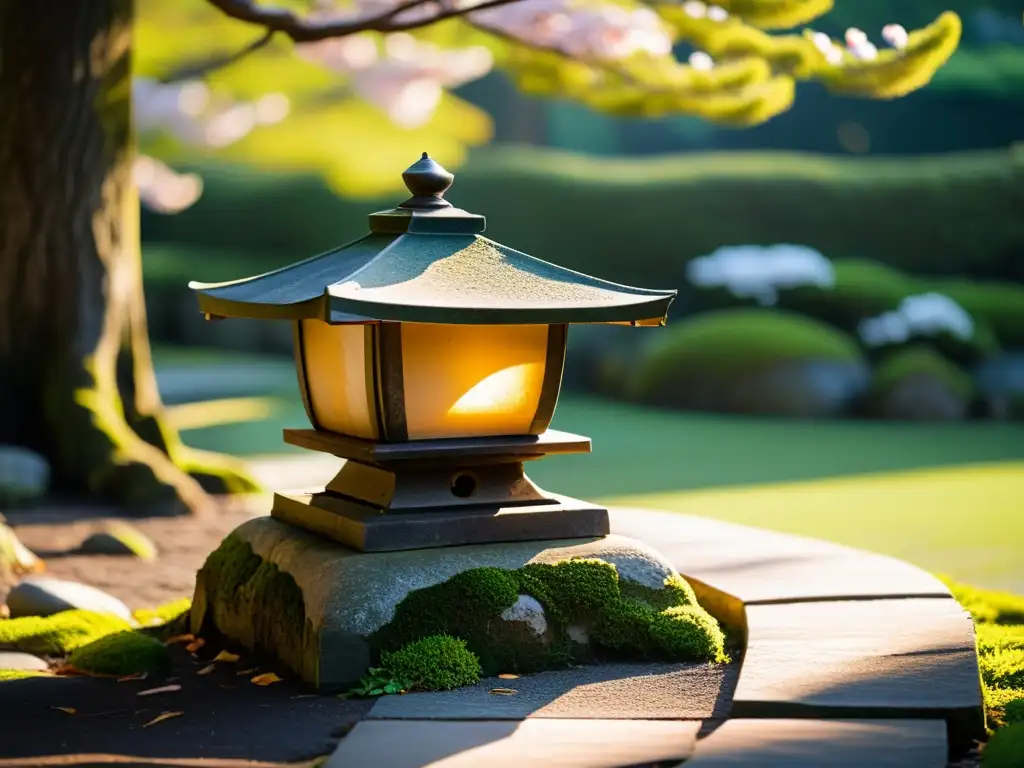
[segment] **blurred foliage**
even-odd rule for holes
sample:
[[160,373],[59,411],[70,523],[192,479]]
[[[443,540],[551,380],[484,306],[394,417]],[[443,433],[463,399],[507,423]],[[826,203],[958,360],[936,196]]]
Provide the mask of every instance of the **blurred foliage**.
[[[937,287],[930,278],[973,276],[1007,281],[1024,278],[1024,219],[1019,215],[1024,188],[1024,154],[1018,150],[967,153],[908,159],[828,158],[787,153],[702,154],[636,159],[587,158],[538,148],[487,149],[476,152],[447,195],[454,204],[488,217],[488,236],[540,258],[621,282],[654,287],[673,287],[684,283],[686,263],[723,245],[798,243],[810,246],[833,259],[866,258],[915,275],[921,289],[945,292],[973,313],[980,311],[1000,335],[1013,332],[1021,287],[987,288],[960,281]],[[144,239],[234,251],[271,268],[332,248],[367,231],[366,213],[398,202],[392,197],[366,204],[337,200],[316,177],[263,173],[219,166],[202,166],[207,192],[195,207],[173,218],[144,214]],[[888,280],[850,268],[850,301],[890,290]],[[228,279],[253,272],[240,263],[236,274],[208,259],[196,259],[194,271],[177,279]]]
[[[578,58],[489,29],[481,20],[453,19],[416,32],[416,36],[448,49],[483,44],[493,52],[496,63],[527,93],[570,99],[609,114],[637,116],[692,115],[733,126],[757,125],[790,108],[798,81],[817,80],[836,93],[876,99],[892,99],[927,84],[956,49],[962,29],[957,15],[943,12],[911,35],[906,50],[882,49],[874,60],[859,60],[847,52],[835,64],[804,34],[771,35],[764,31],[810,22],[832,8],[833,0],[725,0],[719,4],[732,14],[725,21],[691,17],[675,4],[653,5],[677,42],[688,42],[708,52],[716,62],[711,70],[696,69],[667,56],[639,53],[618,61],[589,57]],[[354,96],[341,76],[294,55],[294,44],[279,34],[267,46],[207,76],[213,91],[251,99],[270,92],[282,92],[292,100],[292,115],[277,125],[261,127],[218,155],[267,167],[320,173],[335,192],[366,197],[394,190],[399,182],[394,172],[427,146],[438,161],[453,168],[464,162],[468,148],[488,142],[493,132],[489,115],[449,92],[427,125],[410,131],[393,124],[382,112]],[[228,19],[202,0],[138,0],[136,73],[163,80],[206,61],[235,53],[261,36],[261,28]],[[145,138],[144,151],[176,163],[195,154],[165,137]],[[630,9],[646,7],[634,0],[616,0],[614,4]],[[306,12],[310,4],[293,0],[285,5]],[[857,1],[839,4],[856,10]]]

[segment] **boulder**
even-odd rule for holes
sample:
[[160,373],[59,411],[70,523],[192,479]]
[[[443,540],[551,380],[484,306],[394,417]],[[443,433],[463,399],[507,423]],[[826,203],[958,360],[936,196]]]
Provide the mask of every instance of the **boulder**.
[[98,589],[84,584],[47,577],[31,576],[24,579],[12,588],[7,597],[7,603],[11,618],[30,616],[48,616],[68,610],[78,609],[114,615],[130,623],[134,622],[131,611],[122,601]]

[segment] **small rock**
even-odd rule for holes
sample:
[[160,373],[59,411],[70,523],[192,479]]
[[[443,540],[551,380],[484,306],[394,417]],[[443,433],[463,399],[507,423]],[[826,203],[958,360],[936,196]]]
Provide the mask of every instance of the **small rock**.
[[546,634],[548,627],[543,607],[536,599],[528,595],[519,595],[516,602],[502,613],[500,618],[506,621],[524,622],[538,638],[542,637]]
[[49,487],[50,469],[48,462],[41,456],[25,448],[7,445],[0,445],[0,502],[17,503],[31,501],[42,497]]
[[0,651],[0,670],[41,671],[46,671],[48,667],[47,663],[41,659],[33,655],[21,652],[5,651]]
[[147,561],[156,560],[157,548],[151,540],[139,531],[127,525],[117,525],[92,534],[80,545],[79,552],[90,554],[115,555],[125,555],[134,556]]
[[28,577],[12,588],[7,597],[7,604],[12,618],[27,616],[47,616],[67,610],[78,609],[115,615],[134,624],[132,613],[124,603],[109,594],[88,585],[46,577]]

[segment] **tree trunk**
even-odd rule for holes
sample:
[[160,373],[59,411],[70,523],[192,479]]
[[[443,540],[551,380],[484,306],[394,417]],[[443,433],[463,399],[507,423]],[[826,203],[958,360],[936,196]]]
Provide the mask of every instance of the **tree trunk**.
[[0,444],[22,445],[48,458],[57,489],[111,499],[139,512],[170,502],[196,511],[208,507],[210,501],[197,477],[216,490],[249,490],[252,486],[226,462],[211,460],[209,470],[198,465],[207,458],[185,449],[160,419],[162,409],[151,360],[142,285],[137,193],[132,183],[134,145],[131,124],[131,0],[0,0],[0,268]]

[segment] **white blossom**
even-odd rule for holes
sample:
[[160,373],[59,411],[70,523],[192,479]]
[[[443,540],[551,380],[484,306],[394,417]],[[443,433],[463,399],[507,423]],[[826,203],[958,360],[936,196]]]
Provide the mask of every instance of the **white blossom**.
[[203,187],[201,178],[193,173],[179,174],[160,161],[148,156],[141,155],[136,158],[133,169],[133,179],[138,188],[140,200],[145,207],[158,213],[171,214],[177,213],[189,207],[197,201],[201,195]]
[[705,52],[701,51],[696,51],[689,56],[688,61],[689,65],[694,69],[700,71],[711,71],[714,67],[714,62],[711,56]]
[[834,286],[835,276],[832,262],[815,249],[803,245],[778,244],[766,247],[754,245],[724,246],[707,255],[691,260],[687,266],[687,278],[694,285],[704,288],[724,288],[738,298],[753,298],[763,305],[772,305],[778,301],[778,290],[810,285],[825,288]]
[[729,17],[728,12],[723,8],[719,6],[710,6],[707,10],[707,18],[712,21],[717,22],[725,22]]
[[909,35],[906,29],[902,26],[898,24],[890,24],[883,27],[882,33],[882,37],[891,47],[902,50],[906,48],[909,42]]
[[867,35],[861,30],[855,28],[851,28],[846,31],[845,36],[847,47],[853,57],[859,60],[866,61],[874,60],[878,54],[877,47],[869,41]]
[[970,340],[974,334],[974,321],[970,314],[950,297],[935,293],[925,293],[904,298],[897,309],[863,321],[859,324],[858,333],[866,345],[874,347],[903,343],[915,336],[933,336],[943,333],[948,333],[961,340]]
[[833,65],[838,65],[842,63],[844,58],[843,48],[836,44],[828,34],[821,32],[811,32],[809,38],[815,46],[825,57],[828,62]]
[[688,0],[681,5],[684,13],[692,18],[704,18],[707,14],[707,6],[699,0]]

